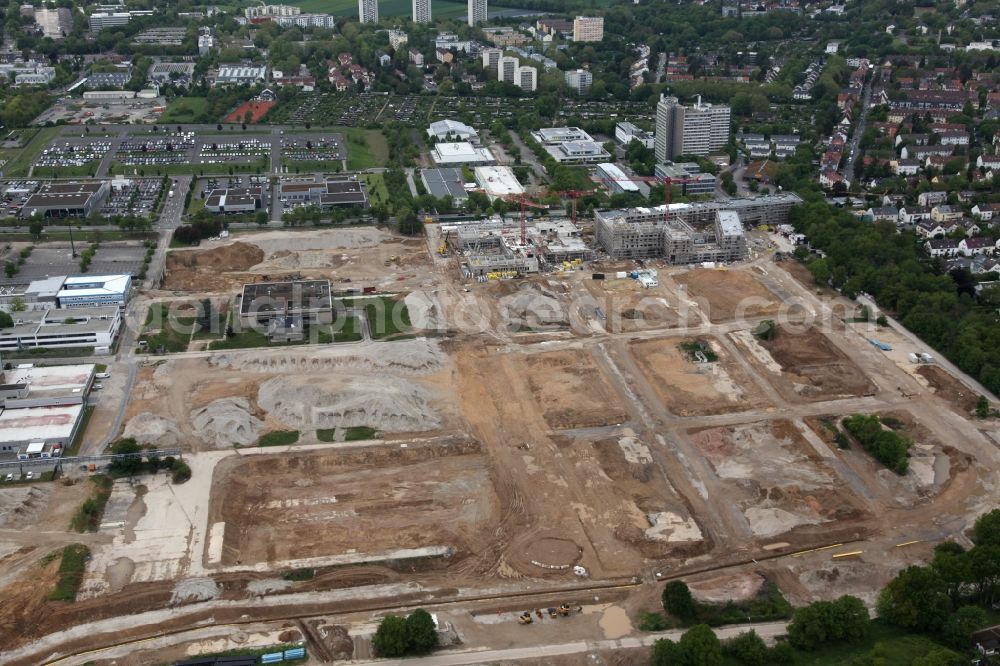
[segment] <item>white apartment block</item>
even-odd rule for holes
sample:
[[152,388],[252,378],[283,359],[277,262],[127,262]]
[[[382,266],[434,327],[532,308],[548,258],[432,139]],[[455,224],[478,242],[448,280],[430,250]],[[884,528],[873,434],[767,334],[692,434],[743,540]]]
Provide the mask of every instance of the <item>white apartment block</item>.
[[518,66],[516,72],[516,78],[515,82],[518,87],[527,92],[534,92],[537,88],[537,71],[534,67],[526,66]]
[[731,113],[729,106],[702,103],[700,97],[694,105],[685,107],[676,98],[663,95],[657,105],[656,120],[656,134],[654,146],[657,163],[663,163],[672,160],[679,155],[705,155],[722,149],[729,140]]
[[390,45],[394,50],[398,50],[400,47],[408,42],[408,34],[402,31],[395,29],[390,29],[388,32],[389,41]]
[[378,0],[359,0],[359,22],[364,23],[377,24],[379,21],[379,15]]
[[579,69],[565,72],[565,81],[568,87],[574,90],[580,95],[589,95],[593,81],[593,76],[588,70]]
[[431,0],[412,0],[412,21],[415,23],[431,23],[432,17]]
[[482,59],[483,69],[490,74],[496,74],[498,70],[500,58],[504,56],[502,49],[494,48],[487,48],[482,51]]
[[473,27],[481,23],[486,23],[488,16],[488,11],[487,0],[468,0],[468,25]]
[[604,26],[604,17],[589,17],[577,16],[573,23],[573,41],[578,42],[598,42],[603,40]]
[[297,15],[301,13],[301,8],[289,5],[265,5],[247,7],[244,11],[244,14],[247,19],[271,17],[284,17]]
[[517,70],[519,66],[518,58],[505,56],[500,58],[498,68],[498,80],[516,84]]

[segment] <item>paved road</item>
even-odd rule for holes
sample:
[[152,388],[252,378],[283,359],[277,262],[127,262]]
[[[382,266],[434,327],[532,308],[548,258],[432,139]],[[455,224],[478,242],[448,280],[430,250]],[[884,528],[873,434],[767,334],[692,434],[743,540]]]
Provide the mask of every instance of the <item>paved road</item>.
[[[425,657],[415,658],[363,661],[355,661],[354,664],[378,664],[384,666],[456,666],[527,659],[542,659],[566,655],[608,650],[650,647],[658,640],[665,638],[676,640],[682,635],[683,629],[647,635],[639,638],[626,638],[615,640],[581,641],[558,644],[517,648],[460,652],[443,652]],[[787,622],[741,625],[719,628],[713,630],[721,640],[732,638],[752,627],[765,641],[772,642],[777,637],[786,633]],[[587,661],[581,658],[580,664]]]
[[844,175],[849,184],[853,186],[855,179],[855,164],[857,157],[857,152],[860,140],[865,130],[866,121],[870,110],[870,99],[873,86],[874,74],[872,73],[865,84],[860,102],[861,112],[852,134],[847,153],[847,163],[844,170]]

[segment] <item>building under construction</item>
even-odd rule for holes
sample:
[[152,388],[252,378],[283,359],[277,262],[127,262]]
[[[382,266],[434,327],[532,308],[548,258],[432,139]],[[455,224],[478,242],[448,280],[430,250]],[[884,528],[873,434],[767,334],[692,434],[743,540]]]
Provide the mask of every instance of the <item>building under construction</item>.
[[520,224],[517,220],[494,217],[486,220],[458,225],[445,231],[449,241],[457,251],[465,256],[464,267],[472,277],[508,276],[539,272],[561,266],[564,262],[587,261],[595,258],[595,251],[586,245],[580,236],[579,229],[567,219],[546,219],[526,222],[523,243]]
[[[743,225],[736,211],[726,210],[715,211],[712,225],[701,225],[697,228],[680,217],[660,207],[659,215],[631,215],[632,210],[598,212],[595,221],[595,233],[598,242],[612,259],[645,259],[662,258],[672,264],[686,264],[704,262],[729,262],[744,259],[747,249]],[[632,209],[644,212],[649,209]]]
[[792,192],[766,196],[676,204],[595,212],[594,228],[597,241],[612,259],[664,258],[671,263],[682,264],[709,261],[736,261],[745,257],[746,243],[743,230],[744,226],[787,224],[791,209],[802,200]]

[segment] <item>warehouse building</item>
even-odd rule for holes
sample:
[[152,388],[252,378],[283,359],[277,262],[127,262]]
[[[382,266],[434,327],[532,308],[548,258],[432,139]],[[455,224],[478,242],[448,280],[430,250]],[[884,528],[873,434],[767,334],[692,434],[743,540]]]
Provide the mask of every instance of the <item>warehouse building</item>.
[[0,455],[20,459],[58,457],[71,446],[83,421],[86,397],[92,386],[97,368],[92,364],[38,367],[29,364],[4,371],[0,380]]
[[468,199],[468,194],[462,170],[457,168],[443,168],[441,169],[422,169],[420,173],[421,180],[429,193],[438,199],[449,195],[456,203]]
[[108,182],[87,181],[89,182],[47,182],[42,184],[38,191],[29,197],[22,210],[22,217],[32,217],[39,216],[49,218],[86,217],[100,209],[109,194]]
[[510,167],[500,166],[487,166],[485,167],[476,167],[474,173],[477,184],[487,196],[493,199],[524,194],[524,189],[519,182]]
[[602,163],[597,165],[596,174],[599,179],[606,184],[608,190],[613,194],[641,194],[640,190],[636,183],[620,168],[616,165],[612,163]]

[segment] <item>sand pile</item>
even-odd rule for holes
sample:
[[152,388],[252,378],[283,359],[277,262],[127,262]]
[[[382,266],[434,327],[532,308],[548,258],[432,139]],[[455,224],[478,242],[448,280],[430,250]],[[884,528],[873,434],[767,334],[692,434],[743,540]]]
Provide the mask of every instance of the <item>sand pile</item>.
[[124,430],[124,437],[134,439],[141,444],[149,444],[161,448],[170,448],[178,446],[180,442],[181,434],[176,422],[170,419],[147,412],[143,412],[130,419]]
[[338,375],[328,375],[324,377],[282,376],[264,382],[259,388],[258,403],[274,417],[291,427],[299,429],[368,426],[384,431],[406,432],[431,430],[439,426],[440,422],[429,406],[427,392],[420,386],[404,379],[383,375],[377,375],[363,378]]
[[245,446],[255,444],[260,436],[265,423],[252,415],[249,402],[245,398],[231,397],[217,400],[199,409],[191,410],[190,415],[191,425],[200,439],[216,448],[227,448],[234,445]]
[[410,321],[414,328],[422,330],[442,330],[446,327],[441,306],[437,298],[424,291],[418,291],[407,294],[405,298],[405,304],[409,313]]
[[536,285],[526,286],[514,293],[501,298],[498,306],[501,316],[507,321],[513,323],[522,323],[530,325],[548,325],[568,322],[568,316],[556,293]]
[[394,342],[390,345],[382,343],[372,343],[344,348],[334,348],[321,350],[308,354],[291,350],[249,354],[245,352],[237,352],[214,354],[209,362],[216,367],[246,372],[279,373],[309,373],[328,374],[346,371],[361,371],[373,374],[387,373],[409,375],[420,375],[431,374],[444,368],[447,357],[435,340],[415,339]]
[[217,598],[222,591],[212,578],[193,578],[180,581],[175,585],[169,605],[175,605],[205,601]]

